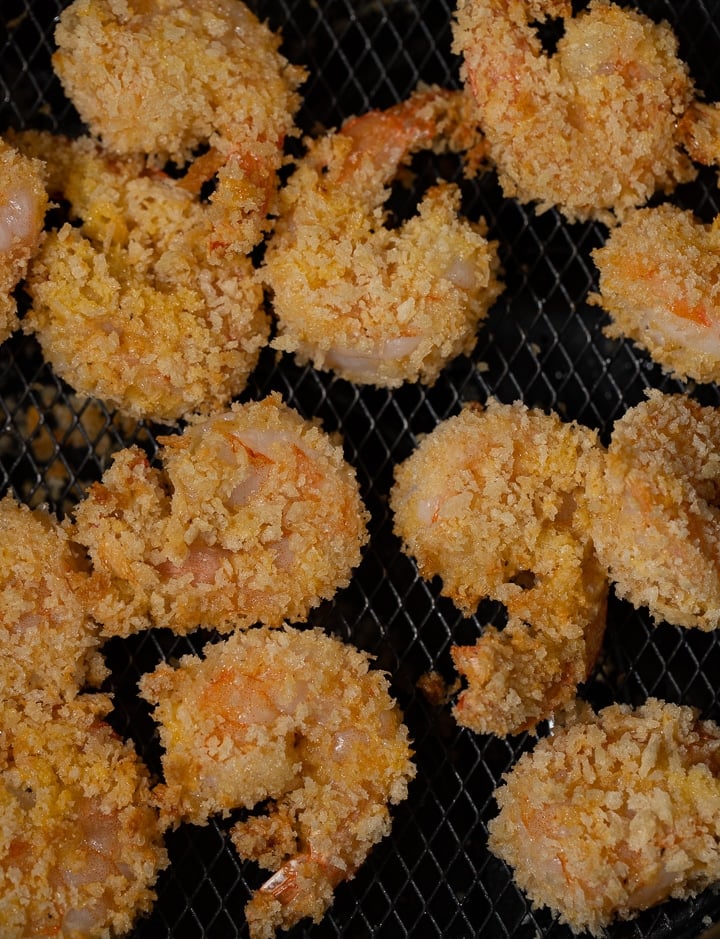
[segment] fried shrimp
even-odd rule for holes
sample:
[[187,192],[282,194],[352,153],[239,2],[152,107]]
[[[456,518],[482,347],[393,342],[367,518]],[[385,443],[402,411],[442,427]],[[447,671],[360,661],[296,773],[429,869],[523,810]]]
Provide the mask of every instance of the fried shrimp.
[[693,709],[652,699],[636,709],[616,703],[558,730],[521,757],[495,793],[500,812],[489,824],[489,849],[513,868],[515,880],[536,907],[550,907],[576,934],[586,931],[600,937],[613,919],[629,919],[642,910],[672,898],[689,898],[720,879],[720,728],[713,722],[699,720]]
[[0,916],[4,939],[49,937],[110,939],[128,932],[139,915],[149,910],[155,899],[154,885],[157,875],[168,863],[157,812],[151,801],[148,773],[131,745],[120,740],[104,720],[111,706],[109,697],[92,693],[54,707],[38,707],[31,701],[23,708],[4,703],[0,711]]
[[642,348],[669,373],[680,379],[713,382],[720,380],[720,216],[711,224],[702,224],[692,213],[669,204],[640,209],[629,215],[621,225],[611,231],[605,244],[592,254],[599,273],[599,293],[589,298],[611,316],[612,322],[604,331],[612,338],[628,337]]
[[184,656],[176,669],[164,663],[140,680],[141,695],[155,706],[154,715],[160,727],[165,783],[155,788],[162,816],[168,824],[205,823],[212,814],[263,805],[263,813],[237,822],[230,835],[241,856],[275,872],[253,896],[245,909],[252,939],[271,939],[277,928],[289,928],[307,916],[318,922],[332,902],[335,886],[353,877],[373,846],[390,832],[391,820],[388,805],[403,801],[414,772],[407,731],[384,674],[371,668],[368,655],[318,630],[260,628],[238,633],[204,649],[204,657]]
[[113,154],[148,154],[158,166],[168,160],[184,166],[201,145],[210,148],[185,182],[197,187],[217,172],[217,189],[211,205],[217,229],[221,221],[227,225],[226,239],[240,244],[244,252],[257,243],[268,224],[286,137],[294,132],[294,115],[300,103],[297,89],[305,77],[304,69],[290,64],[279,52],[280,38],[238,0],[76,0],[60,14],[55,36],[58,47],[52,62],[65,90],[92,132]]
[[5,141],[0,139],[0,342],[4,341],[19,325],[16,313],[16,302],[12,295],[13,290],[26,273],[28,262],[39,248],[48,202],[44,178],[43,164],[20,153]]
[[[535,205],[540,213],[556,205],[571,222],[596,218],[610,224],[659,190],[668,192],[697,173],[682,145],[691,128],[680,128],[679,121],[694,100],[694,87],[687,67],[677,56],[677,40],[667,23],[656,24],[637,11],[627,10],[605,0],[592,0],[588,8],[572,17],[569,0],[460,0],[454,24],[454,51],[463,57],[461,75],[477,101],[478,117],[505,194]],[[565,29],[552,56],[544,51],[533,23],[560,16]]]
[[160,437],[162,469],[151,467],[144,453],[134,446],[122,451],[77,509],[75,537],[90,552],[96,600],[92,610],[108,634],[127,634],[152,625],[186,633],[200,625],[224,631],[260,623],[273,626],[305,619],[310,610],[348,584],[367,538],[367,516],[353,468],[343,458],[342,446],[313,422],[306,421],[274,394],[261,401],[233,405],[229,411],[189,426],[181,435]]
[[15,137],[19,145],[47,160],[50,189],[70,204],[70,221],[48,233],[28,272],[26,288],[32,304],[22,329],[37,336],[45,357],[59,375],[81,395],[99,398],[132,416],[170,424],[190,415],[221,410],[244,389],[269,334],[269,321],[263,307],[263,292],[249,258],[216,242],[214,226],[206,205],[165,174],[147,169],[142,158],[112,158],[88,138],[71,139],[30,132]]
[[485,222],[473,223],[459,215],[461,193],[455,184],[438,183],[423,196],[416,215],[398,227],[387,228],[384,207],[393,178],[414,153],[421,150],[472,150],[481,145],[468,115],[468,97],[461,92],[432,87],[419,89],[403,102],[383,111],[374,110],[346,121],[339,131],[308,141],[308,150],[280,194],[280,216],[268,245],[262,274],[270,288],[279,331],[272,346],[354,382],[392,388],[414,380],[431,385],[449,360],[474,349],[478,325],[500,292],[496,243],[487,241]]
[[397,469],[390,498],[395,533],[401,538],[404,551],[415,559],[422,578],[441,577],[443,591],[465,615],[472,615],[483,597],[504,603],[509,619],[502,631],[488,625],[474,646],[457,646],[451,651],[456,667],[468,683],[453,707],[457,722],[478,732],[505,735],[531,729],[572,698],[594,664],[604,634],[607,582],[590,539],[586,489],[589,478],[600,472],[600,456],[595,433],[576,424],[562,423],[557,415],[490,400],[486,408],[469,404],[457,415],[439,424]]
[[720,409],[703,406],[684,394],[670,395],[652,389],[645,400],[629,410],[615,423],[606,458],[604,471],[592,496],[592,528],[598,556],[607,569],[619,596],[639,607],[647,607],[655,620],[710,631],[720,625],[720,518],[718,506],[720,487]]
[[68,530],[43,509],[32,510],[7,494],[0,502],[0,641],[5,651],[0,658],[0,684],[3,700],[22,699],[30,692],[40,694],[43,699],[51,703],[74,697],[85,684],[97,687],[107,674],[100,651],[99,629],[87,612],[87,591],[89,587],[89,572],[80,553],[74,550]]

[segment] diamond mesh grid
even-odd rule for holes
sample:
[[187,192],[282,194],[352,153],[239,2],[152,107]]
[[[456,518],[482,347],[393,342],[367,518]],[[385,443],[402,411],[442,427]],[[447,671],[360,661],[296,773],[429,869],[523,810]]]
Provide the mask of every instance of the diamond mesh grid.
[[[244,397],[260,397],[275,389],[305,416],[319,416],[328,430],[342,432],[348,459],[356,466],[364,500],[372,514],[370,547],[350,587],[310,619],[376,655],[378,666],[388,670],[415,744],[418,773],[408,801],[395,810],[392,836],[377,846],[354,880],[337,888],[336,902],[320,925],[296,927],[294,937],[406,937],[566,939],[571,935],[546,913],[533,912],[513,885],[508,870],[486,851],[486,822],[495,812],[492,789],[530,741],[477,736],[456,726],[448,709],[431,705],[417,688],[417,680],[432,667],[451,678],[450,643],[472,641],[495,610],[485,609],[464,620],[433,584],[421,582],[393,536],[387,501],[394,465],[410,454],[419,437],[470,400],[496,396],[556,410],[608,434],[613,421],[651,385],[669,391],[681,388],[628,344],[603,338],[603,316],[585,302],[595,276],[589,252],[603,241],[604,231],[594,224],[569,226],[553,211],[540,217],[502,196],[492,176],[464,185],[464,208],[470,217],[484,216],[500,244],[507,288],[482,328],[474,356],[451,363],[432,390],[409,386],[392,392],[360,388],[265,353]],[[249,5],[283,33],[285,55],[310,69],[300,121],[305,132],[336,125],[347,115],[402,99],[419,80],[456,85],[458,63],[449,51],[452,4],[441,0],[259,0]],[[80,499],[87,484],[100,476],[114,450],[136,442],[153,454],[159,428],[123,419],[97,402],[78,399],[48,368],[33,340],[16,335],[0,348],[0,492],[11,490],[30,505],[45,502],[61,513]],[[616,700],[638,703],[651,694],[699,707],[705,715],[719,720],[720,642],[716,636],[649,624],[648,618],[611,596],[608,629],[601,660],[584,693],[597,706]],[[172,864],[159,880],[159,899],[150,917],[138,923],[133,939],[231,939],[247,935],[242,907],[263,876],[253,865],[240,863],[225,836],[226,825],[212,823],[205,828],[185,827],[167,837]],[[0,31],[0,127],[43,127],[71,132],[81,129],[50,68],[53,26],[63,0],[2,0]],[[153,770],[160,770],[152,719],[135,692],[138,677],[163,659],[199,649],[207,636],[201,633],[182,639],[157,631],[107,644],[117,730],[132,738]],[[712,0],[643,0],[638,5],[655,19],[667,18],[679,36],[682,54],[708,100],[720,99],[720,73],[715,66],[720,43],[720,5]],[[608,931],[609,939],[693,939],[708,917],[720,917],[720,899],[709,892],[689,903],[670,903]],[[708,220],[720,210],[715,175],[704,171],[695,185],[684,187],[676,199]],[[717,388],[694,389],[703,403],[720,404]]]

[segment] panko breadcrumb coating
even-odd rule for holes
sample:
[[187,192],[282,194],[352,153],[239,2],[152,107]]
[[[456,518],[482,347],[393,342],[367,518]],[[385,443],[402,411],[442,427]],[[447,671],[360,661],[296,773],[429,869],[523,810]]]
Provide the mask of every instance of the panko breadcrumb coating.
[[0,917],[3,939],[26,939],[38,936],[61,936],[67,939],[113,939],[128,932],[139,915],[149,911],[155,899],[154,885],[158,874],[168,863],[156,809],[152,805],[147,771],[131,745],[120,740],[103,719],[112,707],[107,695],[80,695],[70,702],[48,708],[27,700],[25,708],[5,703],[0,708]]
[[230,224],[230,236],[241,243],[243,252],[258,243],[272,211],[285,138],[295,132],[294,117],[301,101],[297,91],[306,74],[304,69],[290,64],[279,51],[280,39],[239,0],[75,0],[61,12],[54,36],[58,46],[52,62],[67,94],[94,135],[114,154],[148,154],[158,166],[169,160],[183,166],[201,144],[211,147],[196,182],[219,173],[212,209]]
[[0,642],[4,651],[0,658],[0,683],[3,701],[13,700],[22,701],[29,692],[50,703],[72,698],[86,685],[98,686],[108,673],[99,650],[101,642],[98,625],[88,615],[89,570],[80,552],[74,550],[67,527],[61,525],[45,508],[31,509],[7,495],[0,502]]
[[536,907],[549,907],[576,933],[587,931],[598,938],[614,919],[629,919],[642,910],[673,897],[687,899],[720,880],[720,728],[712,721],[701,721],[693,709],[652,699],[636,709],[616,703],[557,730],[522,756],[495,793],[500,812],[489,824],[489,849],[513,868],[515,880]]
[[251,939],[271,939],[277,928],[289,928],[307,916],[318,922],[332,901],[336,885],[353,877],[374,844],[390,833],[391,821],[388,805],[403,801],[414,773],[407,731],[384,674],[371,668],[368,655],[318,630],[260,628],[234,634],[226,640],[204,648],[204,657],[185,655],[176,668],[163,664],[140,680],[141,695],[153,705],[160,728],[165,783],[155,788],[164,820],[169,824],[185,821],[203,825],[211,814],[262,805],[263,812],[236,823],[230,833],[240,855],[275,873],[252,897],[246,908]]
[[454,663],[468,684],[455,703],[454,714],[459,723],[481,733],[512,734],[531,729],[575,696],[577,685],[587,679],[599,651],[605,627],[607,578],[593,551],[586,488],[601,470],[600,449],[594,431],[516,402],[510,406],[491,399],[485,407],[470,403],[459,414],[440,423],[397,468],[390,498],[395,533],[402,539],[403,550],[415,560],[422,578],[441,577],[443,591],[466,616],[474,613],[481,599],[489,597],[504,604],[509,618],[502,631],[487,625],[475,646],[455,646],[452,651]]
[[449,360],[472,351],[477,339],[477,328],[501,290],[496,242],[487,241],[485,221],[474,223],[460,215],[460,191],[456,184],[441,183],[428,190],[419,205],[417,214],[397,227],[386,227],[384,204],[397,171],[419,150],[472,150],[480,146],[477,131],[468,114],[469,97],[462,92],[424,86],[400,103],[384,111],[374,110],[346,121],[340,130],[307,141],[309,149],[280,193],[280,216],[268,245],[262,274],[271,291],[279,331],[272,346],[354,382],[392,388],[413,380],[432,385]]
[[230,410],[189,426],[182,434],[160,437],[162,469],[152,467],[141,450],[134,446],[118,453],[110,467],[77,508],[75,538],[87,548],[93,564],[94,613],[109,635],[126,635],[152,625],[186,633],[201,625],[226,631],[259,623],[278,627],[283,621],[303,621],[314,607],[348,584],[367,538],[368,513],[363,505],[353,468],[345,461],[340,443],[282,402],[278,393],[261,400],[232,406]]
[[613,229],[603,246],[593,251],[593,259],[599,271],[599,292],[589,299],[603,308],[613,320],[604,333],[613,338],[627,337],[639,345],[668,372],[679,379],[712,382],[720,380],[720,216],[711,224],[704,224],[690,212],[666,203],[656,207],[639,209],[628,215],[623,224]]
[[647,607],[655,620],[708,631],[720,626],[720,523],[718,513],[718,494],[720,490],[720,409],[701,405],[689,396],[650,390],[646,399],[628,410],[615,422],[603,472],[592,495],[592,528],[598,556],[608,570],[618,595],[638,607]]
[[112,158],[88,138],[73,139],[28,131],[13,138],[19,146],[47,161],[50,190],[70,203],[70,221],[48,234],[28,273],[26,288],[32,302],[22,328],[37,337],[44,355],[58,375],[82,395],[100,398],[131,416],[169,424],[192,414],[221,410],[244,389],[269,334],[269,322],[263,306],[263,292],[249,257],[216,243],[215,230],[206,205],[165,174],[147,169],[142,158]]
[[[688,156],[681,148],[685,136],[679,122],[694,98],[694,86],[687,67],[677,56],[678,41],[667,23],[657,24],[641,13],[603,0],[594,0],[574,17],[569,0],[459,0],[454,23],[454,51],[462,57],[461,76],[476,98],[478,118],[505,195],[536,206],[540,213],[556,205],[571,222],[597,218],[610,224],[659,190],[668,192],[697,174]],[[534,25],[553,17],[562,17],[564,32],[553,54],[546,53]]]
[[26,273],[28,262],[39,248],[48,204],[43,166],[42,162],[22,154],[0,137],[0,342],[4,341],[19,325],[16,302],[11,292]]

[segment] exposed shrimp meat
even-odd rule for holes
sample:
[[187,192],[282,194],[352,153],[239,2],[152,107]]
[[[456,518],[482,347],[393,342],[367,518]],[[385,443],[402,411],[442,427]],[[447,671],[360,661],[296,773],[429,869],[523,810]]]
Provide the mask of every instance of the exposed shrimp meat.
[[716,629],[720,623],[720,511],[717,504],[720,487],[720,409],[702,405],[688,396],[651,390],[646,400],[629,409],[614,425],[603,474],[593,495],[593,533],[599,558],[607,568],[618,594],[638,607],[647,607],[655,620],[706,630]]
[[29,259],[34,255],[40,244],[48,201],[44,180],[43,163],[20,153],[5,141],[0,138],[0,342],[4,341],[19,325],[16,313],[16,302],[11,293],[20,280],[24,277]]
[[112,939],[129,931],[139,915],[148,912],[155,901],[155,879],[168,862],[156,808],[152,805],[148,773],[132,746],[118,738],[104,720],[112,705],[107,695],[80,695],[71,702],[44,709],[29,701],[27,707],[3,705],[0,709],[0,911],[3,939],[44,937]]
[[204,649],[204,657],[184,656],[176,668],[163,664],[140,680],[141,695],[151,703],[160,728],[165,783],[155,789],[165,822],[205,824],[210,815],[263,804],[263,812],[236,823],[230,835],[240,855],[275,873],[253,895],[246,909],[251,939],[270,939],[277,928],[288,928],[307,916],[318,922],[333,900],[333,892],[338,883],[352,878],[374,844],[390,833],[390,805],[403,801],[414,772],[407,732],[384,673],[371,668],[368,655],[318,630],[260,628],[238,633]]
[[294,115],[301,101],[296,90],[305,77],[304,69],[290,64],[279,51],[280,38],[239,0],[88,0],[74,0],[61,14],[54,34],[58,46],[52,61],[67,94],[96,138],[115,154],[148,154],[159,164],[169,159],[183,166],[200,145],[211,148],[192,173],[191,182],[197,186],[217,173],[217,188],[212,208],[229,226],[229,238],[241,242],[244,252],[259,241],[272,210],[285,137],[294,132]]
[[611,231],[605,244],[592,253],[599,272],[599,293],[592,296],[591,301],[601,306],[613,319],[604,332],[612,338],[627,337],[639,345],[668,372],[681,379],[711,382],[720,380],[720,217],[711,224],[704,224],[690,213],[668,203],[656,207],[639,209],[629,215],[621,225]]
[[270,331],[262,292],[249,257],[216,244],[214,226],[206,205],[171,178],[147,169],[142,158],[112,158],[88,138],[73,139],[30,132],[14,137],[18,144],[47,160],[50,190],[70,203],[70,221],[48,233],[28,272],[26,288],[32,302],[22,328],[36,336],[49,363],[79,394],[99,398],[135,417],[171,424],[187,415],[221,410],[244,389]]
[[80,553],[74,550],[68,530],[44,509],[32,510],[8,494],[0,502],[0,642],[5,650],[0,659],[0,684],[3,700],[22,700],[29,692],[51,702],[74,697],[84,685],[98,686],[107,674],[100,651],[99,628],[87,613],[87,592],[89,588],[89,571]]
[[224,631],[261,622],[272,626],[305,619],[311,609],[348,584],[367,538],[367,516],[353,468],[344,459],[341,443],[283,403],[276,393],[260,401],[233,405],[230,410],[189,426],[182,434],[160,437],[162,468],[151,466],[144,453],[134,446],[117,454],[113,464],[77,508],[75,538],[87,548],[92,562],[96,601],[93,611],[108,634],[125,634],[153,625],[185,633],[200,625]]
[[488,625],[475,645],[453,647],[454,664],[468,683],[453,707],[458,722],[478,732],[506,735],[532,728],[572,698],[594,664],[604,633],[607,580],[595,555],[590,535],[586,488],[601,467],[596,433],[579,425],[561,422],[559,416],[491,400],[485,408],[472,404],[437,426],[397,468],[390,499],[395,531],[423,578],[441,577],[443,592],[469,617],[484,597],[504,603],[509,618],[502,631]]
[[417,214],[397,227],[386,227],[384,204],[400,167],[418,150],[464,150],[482,146],[467,113],[469,101],[464,93],[432,87],[419,89],[404,101],[383,111],[377,109],[347,120],[339,130],[308,141],[308,149],[280,194],[280,216],[268,245],[262,274],[270,288],[279,331],[273,346],[353,382],[391,387],[418,380],[431,385],[447,362],[461,354],[469,354],[475,346],[478,326],[501,291],[496,243],[487,240],[485,222],[474,223],[460,215],[460,188],[444,181],[430,188],[421,200]]
[[[593,0],[587,8],[573,17],[569,0],[459,0],[454,27],[454,50],[463,57],[461,75],[476,97],[479,119],[505,194],[536,205],[539,212],[557,206],[571,222],[595,218],[611,223],[658,190],[668,192],[697,173],[682,147],[685,137],[678,123],[694,99],[694,86],[687,67],[677,56],[677,40],[667,23],[656,24],[638,11],[625,9],[604,0]],[[545,52],[534,24],[555,17],[563,18],[564,31],[552,55]]]
[[586,715],[538,742],[534,750],[521,756],[495,793],[500,814],[489,823],[489,848],[513,868],[515,880],[536,907],[549,907],[576,933],[588,933],[599,937],[614,919],[628,920],[642,910],[672,898],[688,899],[720,879],[720,728],[713,722],[700,720],[693,709],[652,699],[636,709],[618,703]]

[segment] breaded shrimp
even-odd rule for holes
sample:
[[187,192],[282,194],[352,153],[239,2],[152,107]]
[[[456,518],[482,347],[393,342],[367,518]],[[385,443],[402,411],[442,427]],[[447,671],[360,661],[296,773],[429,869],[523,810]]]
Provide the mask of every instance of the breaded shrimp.
[[16,302],[12,295],[13,290],[26,273],[28,262],[39,248],[48,201],[45,185],[43,164],[18,152],[15,148],[0,138],[0,342],[4,341],[19,325],[16,313]]
[[270,331],[262,291],[249,258],[218,243],[207,206],[166,175],[146,168],[142,158],[112,158],[88,138],[76,139],[29,132],[13,138],[23,147],[47,160],[50,190],[70,203],[70,220],[48,235],[29,269],[26,288],[32,304],[22,328],[36,336],[49,363],[79,394],[100,398],[131,416],[170,424],[192,414],[221,410],[244,389]]
[[505,604],[509,620],[502,631],[488,625],[474,646],[455,646],[452,651],[455,666],[468,681],[453,710],[459,723],[481,733],[513,734],[532,729],[573,697],[593,666],[604,635],[607,583],[590,539],[586,489],[589,479],[601,470],[596,433],[576,424],[563,423],[557,415],[490,400],[485,408],[473,403],[437,426],[397,468],[390,498],[395,533],[402,539],[403,550],[415,560],[422,578],[441,577],[443,591],[466,616],[474,613],[481,599],[488,597]]
[[3,939],[38,937],[113,939],[129,931],[139,915],[150,910],[155,899],[154,883],[158,874],[168,863],[157,812],[151,801],[148,773],[131,744],[121,741],[103,719],[112,706],[109,697],[92,693],[54,707],[41,706],[29,699],[24,706],[3,704],[0,710],[0,917]]
[[272,395],[261,401],[235,405],[228,411],[189,426],[181,435],[160,437],[162,469],[151,467],[144,453],[134,446],[117,454],[113,464],[77,508],[75,538],[87,548],[93,565],[94,613],[108,634],[128,634],[152,625],[186,633],[200,625],[225,631],[258,623],[277,626],[284,621],[304,621],[310,610],[348,584],[367,538],[368,514],[362,502],[354,470],[344,459],[341,444]]
[[712,721],[701,721],[693,709],[652,699],[636,709],[616,703],[558,730],[521,757],[495,793],[500,812],[489,824],[489,849],[513,868],[515,880],[536,907],[549,907],[575,932],[601,936],[613,919],[629,919],[642,910],[673,897],[687,899],[720,880],[720,728]]
[[720,626],[720,516],[718,507],[720,487],[720,409],[701,405],[689,396],[650,390],[646,400],[631,408],[615,423],[605,462],[605,468],[592,495],[592,529],[598,556],[607,569],[619,595],[637,607],[647,607],[655,620],[709,631]]
[[225,239],[238,243],[244,253],[257,243],[269,224],[286,135],[294,133],[294,115],[301,101],[296,89],[305,78],[305,69],[290,64],[279,51],[280,39],[239,0],[74,0],[60,15],[55,35],[58,47],[52,62],[65,90],[91,131],[112,153],[149,155],[157,166],[169,160],[184,166],[200,145],[211,148],[191,172],[193,187],[218,173],[217,189],[210,208],[217,228],[226,223]]
[[611,231],[605,244],[592,253],[599,272],[599,293],[591,296],[590,301],[599,305],[613,318],[604,332],[613,339],[627,337],[644,349],[669,373],[680,379],[713,382],[720,380],[720,216],[711,224],[703,224],[692,214],[667,203],[656,207],[639,209],[630,214],[621,225]]
[[[461,76],[476,98],[479,119],[505,194],[535,205],[539,213],[555,206],[572,222],[596,218],[610,224],[659,190],[668,192],[697,174],[682,146],[686,137],[678,123],[694,99],[694,86],[687,67],[677,56],[677,40],[667,23],[656,24],[638,11],[624,9],[606,0],[592,0],[588,8],[573,17],[569,0],[459,0],[454,27],[454,51],[462,56]],[[533,22],[562,17],[564,30],[553,55],[545,52]]]
[[140,680],[141,695],[155,706],[154,715],[160,726],[165,784],[155,789],[164,822],[204,824],[212,814],[263,805],[263,813],[238,822],[230,833],[239,855],[275,872],[255,893],[245,909],[252,939],[271,939],[277,928],[289,928],[307,916],[318,922],[332,902],[335,886],[353,877],[374,844],[390,833],[391,820],[388,805],[403,801],[414,772],[407,731],[384,674],[371,668],[368,655],[318,630],[260,628],[234,634],[225,641],[204,647],[204,657],[184,656],[176,669],[164,663]]
[[374,110],[346,121],[340,130],[308,141],[308,150],[280,194],[280,216],[268,245],[262,274],[270,289],[279,332],[272,346],[354,382],[392,388],[414,380],[432,384],[448,360],[473,350],[478,326],[499,293],[497,245],[487,240],[485,222],[473,223],[459,215],[461,195],[456,184],[440,183],[424,194],[416,215],[396,228],[386,228],[384,204],[393,178],[414,153],[424,149],[461,151],[482,146],[468,115],[468,97],[461,92],[430,87],[416,90],[408,99],[384,111]]
[[37,693],[50,704],[74,697],[84,685],[98,686],[108,673],[99,650],[101,642],[98,626],[87,613],[89,570],[80,552],[74,550],[69,531],[44,509],[31,510],[9,494],[0,501],[0,643],[4,651],[0,658],[0,686],[3,700],[22,699],[30,692]]

